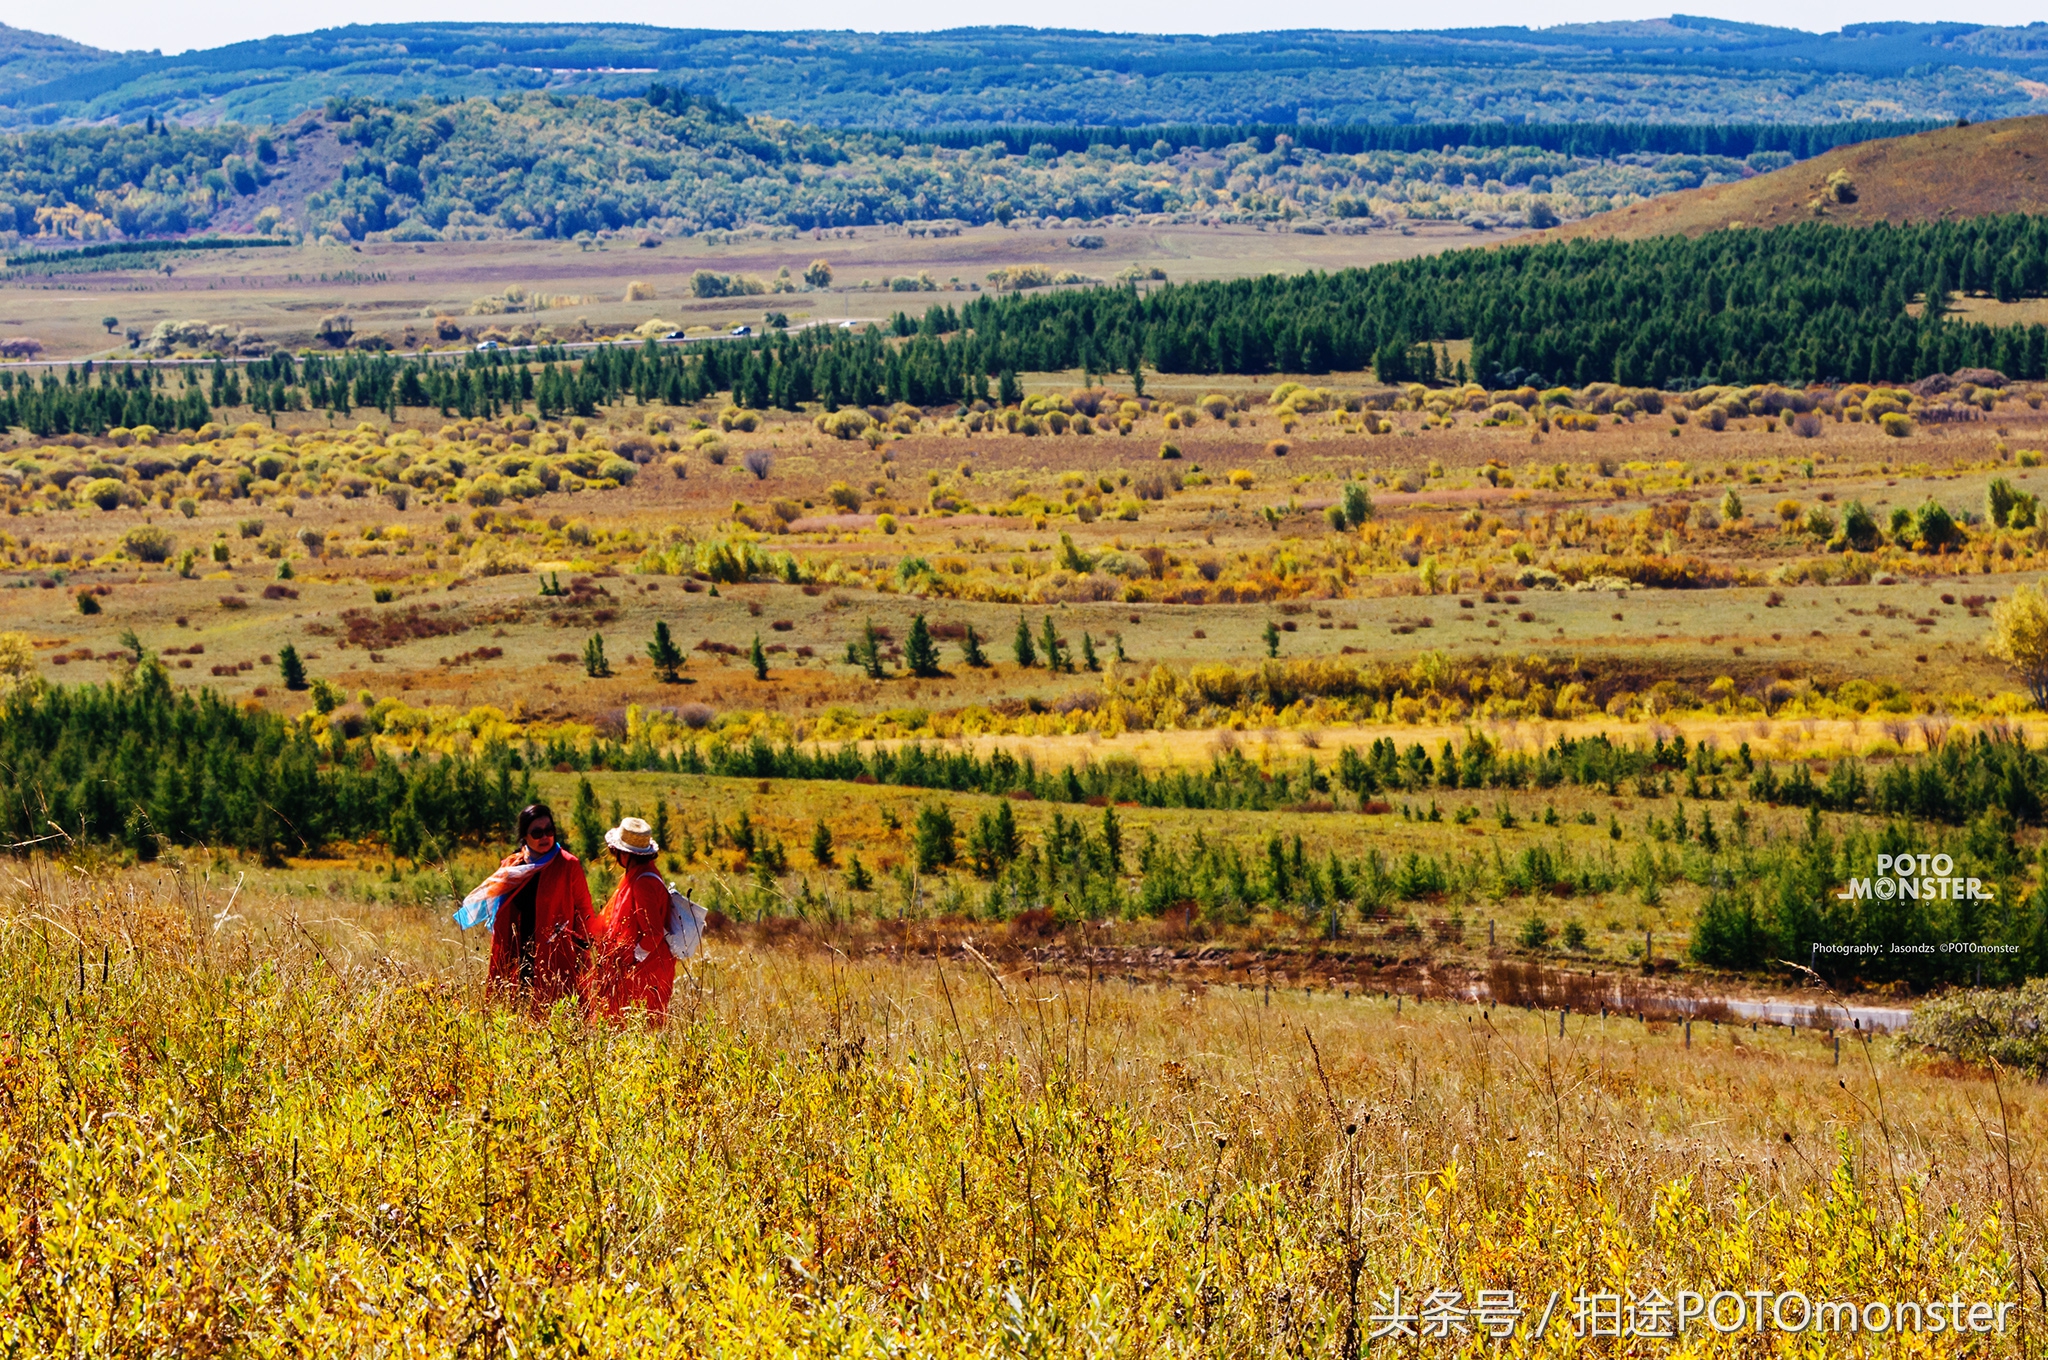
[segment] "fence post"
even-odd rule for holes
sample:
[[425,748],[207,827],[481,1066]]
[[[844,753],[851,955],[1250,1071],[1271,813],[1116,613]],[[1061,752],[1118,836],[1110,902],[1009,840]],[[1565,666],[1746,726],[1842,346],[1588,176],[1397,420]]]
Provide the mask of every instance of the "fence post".
[[1688,1016],[1684,1023],[1684,1045],[1688,1050],[1691,1045],[1691,1020]]

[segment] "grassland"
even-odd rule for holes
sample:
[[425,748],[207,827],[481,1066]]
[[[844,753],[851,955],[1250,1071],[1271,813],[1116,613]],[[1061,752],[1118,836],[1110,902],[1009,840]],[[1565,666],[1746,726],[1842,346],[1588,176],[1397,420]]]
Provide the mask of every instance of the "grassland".
[[[480,1003],[475,950],[419,914],[173,862],[142,873],[21,864],[0,917],[0,1022],[12,1036],[0,1072],[1,1294],[8,1341],[23,1350],[746,1354],[1352,1354],[1398,1287],[1410,1313],[1433,1290],[1512,1289],[1525,1309],[1511,1354],[1577,1354],[1578,1294],[1798,1290],[1816,1300],[1962,1299],[2009,1305],[2002,1335],[1855,1340],[1877,1353],[2030,1354],[2044,1322],[2027,1282],[2041,1255],[2038,1086],[1926,1061],[1894,1040],[1804,1033],[1384,999],[1260,974],[1252,987],[1134,981],[1123,970],[1045,969],[956,945],[937,963],[773,949],[721,935],[685,974],[666,1030],[588,1028],[566,1011],[535,1021]],[[1707,1331],[1695,1321],[1685,1344],[1711,1356],[1777,1355],[1790,1337]],[[1494,1353],[1476,1326],[1448,1340],[1456,1354]],[[1849,1339],[1828,1333],[1798,1338],[1820,1354]],[[1559,1308],[1543,1341],[1533,1333],[1554,1290]]]
[[[590,420],[336,426],[301,412],[220,432],[191,476],[134,477],[143,447],[27,450],[39,467],[119,458],[139,503],[106,511],[45,486],[12,502],[8,611],[47,682],[117,681],[133,661],[123,634],[161,655],[176,686],[206,687],[399,755],[569,743],[574,757],[536,756],[542,790],[566,808],[587,772],[600,808],[648,813],[658,798],[689,845],[672,871],[738,917],[779,916],[830,939],[873,919],[1002,921],[1020,907],[962,866],[918,876],[912,842],[918,809],[941,802],[963,834],[1002,799],[687,775],[592,770],[581,750],[594,739],[673,750],[754,740],[1008,753],[1046,770],[1129,761],[1161,773],[1242,757],[1263,772],[1324,770],[1384,739],[1429,752],[1479,738],[1512,755],[1600,733],[1627,745],[1671,740],[1766,762],[1917,758],[1954,739],[2030,723],[2030,706],[1982,649],[1990,603],[2041,574],[2042,531],[1981,522],[1990,482],[2035,487],[2042,415],[2016,387],[1980,422],[1928,422],[1902,440],[1848,417],[1851,389],[1810,440],[1759,414],[1725,422],[1640,415],[1499,425],[1493,407],[1309,412],[1265,385],[1226,384],[1209,415],[1202,388],[1154,380],[1126,435],[967,430],[970,413],[885,412],[872,447],[794,417],[734,423],[732,410],[624,406]],[[1501,955],[1615,971],[1684,956],[1713,872],[1633,869],[1642,854],[1668,857],[1672,789],[1622,786],[1389,793],[1363,818],[1347,794],[1273,811],[1124,810],[1127,846],[1211,841],[1259,858],[1272,837],[1304,836],[1312,858],[1425,855],[1472,869],[1448,895],[1345,919],[1328,974],[1416,986],[1435,968],[1476,977]],[[383,460],[539,456],[571,460],[616,448],[659,456],[632,477],[485,505],[479,471],[408,499],[374,498]],[[1191,930],[1225,948],[1315,950],[1328,921],[1307,902],[1243,919],[1127,920],[1099,928],[1104,945],[1141,950]],[[464,868],[402,867],[374,842],[300,868],[420,909],[441,909],[487,848],[443,846]],[[1976,522],[1947,552],[1922,551],[1907,530],[1860,552],[1829,548],[1804,517],[1863,501],[1882,520],[1933,500]],[[1599,869],[1592,887],[1548,905],[1488,866],[1532,848]],[[1271,642],[1286,674],[1379,677],[1381,700],[1308,687],[1297,699],[1245,697]],[[1087,638],[1103,670],[1019,666],[1009,645],[1020,619],[1037,635],[1049,615],[1076,657]],[[820,822],[877,877],[863,889],[804,851]],[[763,883],[756,857],[721,838],[742,812],[788,855]],[[909,676],[900,651],[920,614],[940,635],[939,674]],[[662,683],[642,649],[662,622],[688,657],[676,683]],[[1750,805],[1758,846],[1798,838],[1802,813]],[[1676,791],[1729,831],[1740,784]],[[173,535],[164,565],[140,564],[121,544],[140,525]],[[327,694],[286,691],[275,662],[290,643]],[[1358,529],[1328,523],[1349,485],[1369,489],[1376,510]],[[740,548],[783,566],[738,579],[704,565]],[[884,632],[879,680],[845,659],[871,623]],[[268,451],[277,475],[245,486],[213,474]],[[1034,375],[1032,410],[1066,394],[1079,375]],[[1025,840],[1043,839],[1053,809],[1019,804]],[[603,635],[612,674],[587,674],[585,644]],[[992,664],[962,664],[970,625]],[[1518,944],[1532,916],[1549,928],[1545,944]],[[767,677],[746,662],[758,637]],[[1722,519],[1731,489],[1746,513]]]
[[[294,350],[314,344],[320,317],[337,312],[350,316],[359,338],[379,336],[402,348],[445,345],[436,321],[450,317],[464,336],[546,332],[567,340],[626,333],[657,317],[682,328],[726,329],[779,311],[793,322],[884,321],[896,311],[990,286],[987,275],[1019,266],[1070,269],[1105,279],[1134,266],[1182,281],[1367,265],[1470,244],[1481,238],[1456,223],[1422,223],[1360,235],[1301,234],[1252,226],[1164,222],[1088,229],[1102,247],[1080,250],[1067,242],[1080,228],[972,226],[953,236],[911,235],[900,228],[877,226],[814,232],[756,229],[641,244],[639,233],[583,244],[563,241],[319,244],[176,257],[168,275],[155,265],[82,274],[17,273],[0,284],[0,326],[40,340],[51,355],[119,359],[133,354],[123,335],[132,328],[147,336],[162,322],[221,325]],[[785,268],[798,280],[821,257],[833,267],[829,290],[719,298],[694,297],[691,280],[699,270],[773,280]],[[935,295],[891,291],[889,280],[930,278]],[[651,286],[652,296],[626,300],[635,281]],[[507,287],[523,290],[527,303],[507,302]],[[100,321],[110,313],[120,322],[111,336]]]
[[[2042,1327],[2041,1085],[1944,1037],[1872,1035],[1841,1004],[1907,1005],[1978,980],[1954,957],[1921,967],[1808,956],[1822,939],[2011,942],[1985,980],[2042,970],[2048,944],[2035,705],[1983,647],[1992,608],[2048,572],[2042,389],[1980,373],[1920,388],[1502,389],[1386,384],[1369,372],[1247,378],[1007,374],[994,402],[785,410],[564,388],[575,361],[550,350],[535,391],[474,351],[425,377],[489,381],[381,412],[330,388],[363,354],[297,365],[304,404],[242,404],[274,368],[201,363],[152,393],[213,391],[206,427],[9,438],[0,454],[10,880],[0,899],[0,1336],[21,1353],[1357,1355],[1391,1296],[1510,1289],[1529,1310],[1505,1354],[1585,1355],[1582,1296],[1801,1290],[1812,1301],[1968,1300],[2008,1323],[1971,1339],[1690,1331],[1680,1354],[2035,1355]],[[455,347],[752,320],[781,307],[798,323],[959,301],[972,274],[1084,254],[1044,228],[845,236],[294,247],[127,277],[127,295],[38,274],[3,295],[84,346],[104,309],[306,338],[308,318],[349,310],[358,332]],[[718,912],[665,1028],[603,1027],[489,1001],[480,938],[451,928],[452,906],[501,854],[492,813],[422,816],[428,779],[459,764],[478,800],[516,808],[528,779],[581,848],[624,813],[658,823],[664,872]],[[1087,260],[1217,278],[1440,246],[1428,232],[1341,237],[1174,224],[1111,228]],[[274,774],[358,799],[347,833],[294,841],[261,803],[262,836],[204,845],[158,832],[158,808],[262,789]],[[1998,889],[1993,908],[1855,913],[1838,886],[1899,845],[1947,854]],[[730,300],[677,297],[697,269],[766,276],[825,255],[836,289]],[[158,682],[249,706],[253,750],[198,749]],[[82,684],[111,687],[128,740],[43,725]],[[924,272],[948,283],[913,295],[845,284]],[[960,776],[877,781],[885,756]],[[1447,1351],[1502,1353],[1469,1316]],[[1737,1024],[1735,1007],[1765,999],[1794,1024]],[[983,779],[968,758],[1028,762],[1029,778]],[[662,627],[683,653],[674,675],[647,649]]]

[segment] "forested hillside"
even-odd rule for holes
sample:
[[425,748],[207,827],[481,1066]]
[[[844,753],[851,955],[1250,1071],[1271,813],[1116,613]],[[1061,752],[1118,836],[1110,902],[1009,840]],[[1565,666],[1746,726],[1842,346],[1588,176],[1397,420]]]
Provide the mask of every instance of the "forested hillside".
[[95,68],[114,58],[115,54],[103,51],[59,37],[0,24],[0,100],[22,89],[45,84],[54,78]]
[[314,148],[334,161],[334,177],[291,218],[274,214],[274,230],[357,240],[389,233],[400,241],[515,234],[570,238],[587,231],[648,227],[675,234],[754,223],[804,228],[947,219],[979,224],[1021,216],[1099,219],[1123,214],[1190,213],[1233,221],[1416,219],[1518,227],[1532,211],[1569,219],[1682,189],[1738,180],[1840,142],[1899,130],[1894,123],[1787,129],[1758,124],[1543,126],[1519,140],[1498,124],[1396,128],[1164,128],[1129,134],[1022,128],[912,137],[878,131],[836,131],[744,115],[659,83],[632,99],[545,95],[398,104],[339,97],[285,128],[160,123],[51,130],[0,139],[0,230],[59,240],[180,233],[206,226]]
[[1408,32],[1302,31],[1208,35],[1145,35],[1016,28],[968,28],[936,33],[742,32],[617,25],[434,23],[344,26],[168,56],[42,50],[23,65],[22,79],[0,82],[0,118],[21,124],[203,113],[209,118],[283,120],[339,90],[387,99],[448,98],[565,87],[615,96],[637,92],[651,74],[707,91],[745,110],[831,126],[939,127],[962,124],[1109,124],[1301,122],[1749,120],[1805,123],[1864,118],[1985,118],[2027,112],[2034,100],[2022,82],[2048,79],[2048,46],[2037,29],[1954,23],[1852,25],[1828,34],[1683,16],[1643,22]]

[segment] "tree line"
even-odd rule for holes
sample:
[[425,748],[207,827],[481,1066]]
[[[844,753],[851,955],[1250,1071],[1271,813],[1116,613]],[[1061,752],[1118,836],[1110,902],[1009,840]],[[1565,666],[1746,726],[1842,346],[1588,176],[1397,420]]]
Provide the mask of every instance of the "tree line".
[[1056,154],[1086,152],[1097,146],[1215,150],[1251,141],[1264,154],[1283,144],[1328,154],[1351,155],[1377,151],[1434,152],[1444,148],[1530,148],[1603,159],[1643,153],[1746,158],[1758,153],[1782,152],[1802,160],[1848,144],[1915,134],[1944,124],[1928,120],[1856,120],[1818,123],[1702,122],[1554,122],[1499,120],[1460,121],[1203,124],[1136,126],[975,125],[872,130],[874,136],[958,149],[1000,144],[1009,155],[1023,156],[1043,147]]
[[[1904,381],[1965,367],[1994,368],[2017,380],[2048,379],[2048,326],[1961,323],[1947,314],[1957,292],[2014,300],[2048,294],[2048,217],[2008,215],[1959,222],[1846,229],[1822,224],[1637,241],[1579,241],[1445,254],[1367,269],[1158,287],[1103,287],[932,304],[920,320],[899,312],[886,331],[814,328],[707,346],[604,346],[576,360],[559,347],[422,359],[358,353],[297,363],[282,353],[242,370],[256,411],[421,407],[470,418],[534,404],[543,416],[586,414],[626,398],[684,404],[724,391],[743,407],[938,405],[986,399],[1002,374],[1080,368],[1085,374],[1326,372],[1374,367],[1382,381],[1443,377],[1432,341],[1471,338],[1473,371],[1491,387],[1526,381],[1681,389],[1720,382]],[[196,425],[210,412],[189,386],[169,414],[152,394],[164,378],[124,366],[86,366],[31,382],[0,372],[0,422],[40,434],[100,433],[116,424]],[[211,402],[228,405],[230,366],[216,363]]]
[[[19,852],[69,841],[121,845],[145,861],[170,845],[215,845],[273,860],[364,840],[416,861],[507,835],[518,808],[536,797],[534,769],[636,770],[755,779],[831,780],[1006,796],[964,828],[936,802],[919,814],[914,860],[924,873],[959,866],[987,881],[990,910],[1050,909],[1079,917],[1192,908],[1223,922],[1268,905],[1341,925],[1355,913],[1382,914],[1395,902],[1517,898],[1540,926],[1547,900],[1633,888],[1652,904],[1664,886],[1683,879],[1710,890],[1691,948],[1702,963],[1756,969],[1829,943],[1929,944],[1952,939],[2013,946],[1999,955],[1893,952],[1857,964],[1863,978],[2007,980],[2048,970],[2048,884],[2026,894],[2028,859],[2014,833],[2043,819],[2044,753],[1984,734],[1878,770],[1844,759],[1817,785],[1799,762],[1787,778],[1743,749],[1728,755],[1681,737],[1627,746],[1603,736],[1559,739],[1539,752],[1504,752],[1481,736],[1431,752],[1384,737],[1325,766],[1264,770],[1233,751],[1200,770],[1151,773],[1126,760],[1044,769],[1000,751],[985,757],[911,744],[894,750],[704,743],[666,750],[601,741],[495,744],[476,757],[394,756],[338,724],[323,729],[229,701],[213,691],[176,692],[158,661],[140,650],[130,675],[105,685],[22,687],[0,709],[0,834]],[[1137,883],[1127,883],[1118,805],[1213,810],[1333,810],[1338,790],[1359,801],[1414,796],[1401,813],[1426,821],[1479,817],[1461,794],[1569,785],[1646,798],[1645,833],[1630,859],[1541,840],[1467,855],[1342,858],[1272,835],[1262,859],[1205,838],[1137,850]],[[1962,873],[1994,885],[1988,900],[1837,898],[1843,880],[1874,875],[1878,853],[1950,852]],[[1806,835],[1753,843],[1747,804],[1714,819],[1715,808],[1745,775],[1753,801],[1808,808]],[[1010,810],[1019,796],[1057,804],[1049,836],[1027,841]],[[1820,820],[1824,808],[1885,818],[1836,837]],[[1504,802],[1491,814],[1507,829],[1520,821]]]
[[1820,223],[1633,241],[1587,240],[1453,252],[1365,269],[1181,285],[1088,289],[976,300],[961,310],[968,338],[989,364],[1025,370],[1129,371],[1135,363],[1177,373],[1323,372],[1363,368],[1381,352],[1431,341],[1471,339],[1475,375],[1494,386],[1513,370],[1576,386],[1599,380],[1672,389],[1713,382],[1897,381],[1964,366],[1995,367],[2018,379],[2048,377],[2048,327],[1958,322],[1945,311],[1957,291],[2012,300],[2048,292],[2048,218],[2014,214],[1951,222],[1850,229]]
[[127,679],[104,685],[23,687],[0,710],[0,837],[19,848],[78,842],[122,845],[146,861],[166,846],[202,844],[234,849],[269,861],[316,852],[336,841],[374,838],[406,857],[440,854],[461,842],[508,835],[519,808],[535,798],[533,779],[509,750],[497,748],[477,757],[395,758],[206,691],[177,692],[158,661],[145,654]]

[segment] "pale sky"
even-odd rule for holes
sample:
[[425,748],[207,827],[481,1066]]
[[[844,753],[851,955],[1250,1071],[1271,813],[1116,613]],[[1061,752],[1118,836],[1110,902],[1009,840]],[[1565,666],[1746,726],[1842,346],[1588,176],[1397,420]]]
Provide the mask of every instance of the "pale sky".
[[[1221,32],[1284,28],[1376,29],[1521,26],[1665,16],[1675,11],[1671,0],[1656,8],[1623,0],[1475,0],[1445,6],[1362,6],[1334,0],[1304,0],[1273,10],[1232,0],[1028,0],[963,7],[954,0],[765,0],[717,15],[660,0],[611,0],[600,8],[548,0],[352,0],[345,15],[348,22],[488,21],[623,22],[663,26],[768,29],[928,30],[974,24],[1009,24],[1138,32]],[[11,0],[0,7],[0,23],[58,34],[103,48],[180,51],[325,26],[343,17],[332,10],[303,25],[290,22],[288,8],[237,0],[78,0],[48,12]],[[1766,0],[1678,0],[1677,11],[1826,32],[1854,22],[1933,19],[1923,0],[1792,0],[1784,4]],[[1978,0],[1959,13],[1941,13],[1944,20],[2022,26],[2042,17],[2040,0]]]

